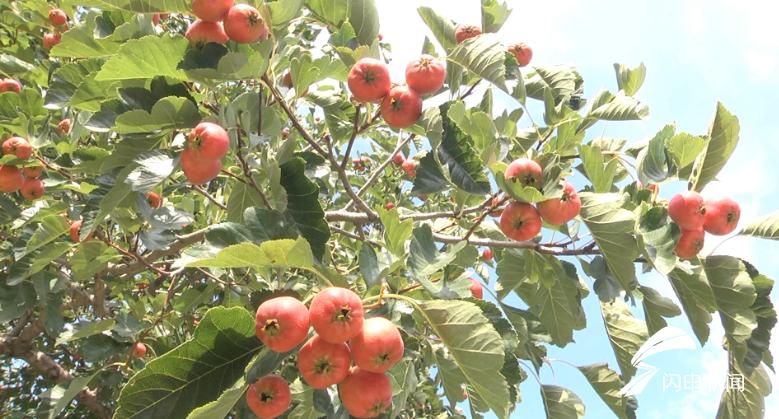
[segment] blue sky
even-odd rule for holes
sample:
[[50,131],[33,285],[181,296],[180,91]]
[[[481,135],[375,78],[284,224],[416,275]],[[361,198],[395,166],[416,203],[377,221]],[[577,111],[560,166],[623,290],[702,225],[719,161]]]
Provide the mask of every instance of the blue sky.
[[[515,11],[500,33],[505,43],[524,41],[534,47],[533,65],[575,64],[585,80],[585,95],[589,97],[602,88],[617,90],[612,64],[618,62],[634,66],[644,61],[648,75],[638,97],[650,107],[651,117],[641,122],[599,124],[590,132],[637,141],[648,139],[666,123],[675,122],[678,130],[705,134],[718,100],[741,119],[741,141],[735,153],[716,181],[705,188],[704,196],[726,195],[738,200],[742,209],[742,224],[779,208],[774,176],[779,173],[772,161],[779,148],[779,127],[774,123],[779,97],[779,27],[773,22],[779,8],[763,1],[694,0],[678,1],[622,1],[612,0],[525,2],[508,0]],[[652,356],[648,362],[662,370],[639,397],[639,418],[650,418],[683,417],[692,419],[714,418],[721,391],[705,385],[699,391],[663,391],[663,374],[698,375],[704,383],[721,382],[727,374],[725,353],[720,347],[722,328],[715,316],[708,345],[695,351],[673,351]],[[480,24],[478,0],[440,0],[418,1],[377,0],[384,40],[392,44],[394,61],[390,66],[394,79],[402,79],[405,64],[419,54],[425,34],[430,34],[415,11],[421,5],[432,7],[457,22]],[[593,293],[584,302],[589,328],[574,335],[577,342],[562,350],[551,348],[549,356],[580,365],[606,360],[614,370],[618,368],[601,321],[597,298]],[[586,418],[614,417],[577,370],[559,362],[543,369],[540,379],[546,384],[556,384],[573,389],[586,404]],[[715,252],[746,258],[771,278],[779,279],[779,267],[770,257],[779,250],[779,243],[739,237],[722,244]],[[544,417],[537,382],[531,377],[522,385],[522,401],[513,417]],[[638,281],[673,296],[666,279],[654,273],[640,277]],[[779,417],[779,396],[768,397],[766,417]],[[661,196],[666,199],[685,186],[680,182],[662,186]],[[722,239],[708,235],[704,254],[708,254]],[[678,317],[669,323],[692,333],[685,317]],[[773,354],[779,355],[779,345],[773,339]],[[773,291],[774,302],[779,300],[779,292]],[[633,312],[643,319],[639,307]],[[583,278],[590,288],[593,281]],[[779,381],[771,374],[776,388]],[[517,106],[507,101],[507,107]]]

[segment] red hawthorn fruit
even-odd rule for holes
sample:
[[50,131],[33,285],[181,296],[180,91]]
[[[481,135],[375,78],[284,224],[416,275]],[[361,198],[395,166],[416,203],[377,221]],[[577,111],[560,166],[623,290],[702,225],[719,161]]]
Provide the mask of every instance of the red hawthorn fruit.
[[500,220],[500,228],[507,237],[517,241],[524,241],[532,239],[540,232],[542,223],[540,216],[536,208],[530,204],[515,201],[507,205],[503,211]]
[[492,261],[494,254],[493,256],[493,251],[490,249],[488,248],[484,250],[482,254],[482,259],[487,262]]
[[152,191],[147,193],[146,198],[147,201],[152,208],[160,208],[162,204],[162,199],[160,195],[155,192]]
[[359,418],[372,418],[377,417],[384,412],[389,409],[392,403],[392,387],[389,378],[384,374],[379,374],[366,371],[358,367],[354,367],[347,378],[338,385],[339,395],[343,405],[352,416]]
[[209,43],[225,44],[230,40],[221,22],[210,22],[202,20],[195,20],[188,28],[185,34],[191,45],[200,48]]
[[388,210],[391,210],[395,208],[396,206],[394,202],[388,202],[385,204],[385,208]]
[[562,225],[573,219],[578,215],[581,208],[581,202],[573,185],[566,181],[564,186],[563,195],[559,198],[552,199],[541,202],[537,204],[538,211],[543,220],[550,224],[557,225]]
[[332,343],[346,342],[362,331],[364,316],[362,302],[357,294],[346,288],[330,287],[322,290],[313,298],[310,307],[310,314],[311,324],[318,334],[325,340]]
[[61,33],[45,33],[42,40],[44,48],[48,51],[52,49],[56,45],[60,43],[61,39]]
[[270,419],[275,418],[283,414],[290,406],[292,397],[288,382],[283,378],[275,374],[271,374],[263,377],[256,382],[250,385],[246,394],[246,402],[255,415],[262,419]]
[[152,21],[154,26],[155,26],[159,25],[161,18],[160,14],[158,13],[152,15]]
[[512,54],[520,67],[527,66],[530,62],[532,58],[533,52],[531,47],[524,43],[520,42],[512,45],[508,47],[508,52]]
[[509,164],[504,174],[504,177],[507,182],[519,182],[524,186],[532,186],[540,190],[542,186],[543,170],[541,166],[536,162],[527,158],[518,158]]
[[482,34],[481,28],[477,26],[471,25],[459,25],[456,27],[455,34],[456,42],[459,44],[468,39],[476,37]]
[[222,127],[214,123],[206,122],[200,122],[189,134],[187,140],[187,147],[193,150],[199,158],[214,159],[220,159],[225,156],[229,148],[229,137],[227,131]]
[[29,201],[33,201],[42,197],[44,193],[44,187],[43,182],[39,179],[32,178],[30,179],[26,179],[22,184],[20,189],[20,193],[24,199]]
[[391,128],[400,129],[406,128],[414,124],[419,118],[422,112],[422,100],[416,91],[404,85],[400,85],[392,88],[382,101],[380,109],[380,113],[385,121]]
[[374,317],[364,320],[362,331],[351,339],[349,343],[352,358],[357,366],[363,370],[376,373],[383,373],[389,370],[402,358],[404,351],[404,343],[400,333],[395,325],[390,321],[381,317]]
[[308,385],[315,389],[322,389],[341,382],[348,376],[351,364],[350,349],[346,343],[329,343],[316,334],[304,344],[298,353],[297,364],[301,376]]
[[48,19],[50,23],[54,26],[61,26],[67,24],[67,16],[63,10],[56,8],[49,10]]
[[0,192],[9,193],[15,192],[22,186],[24,179],[20,170],[14,166],[6,165],[0,165]]
[[405,161],[403,154],[399,153],[396,154],[392,156],[392,162],[396,165],[402,165]]
[[704,246],[704,239],[705,235],[702,227],[697,229],[691,230],[682,230],[681,235],[675,247],[675,252],[680,259],[694,259]]
[[223,20],[234,3],[234,0],[192,0],[192,10],[193,14],[203,21],[214,22],[218,22]]
[[141,358],[145,356],[147,349],[144,343],[140,342],[135,342],[132,349],[132,356],[137,358]]
[[374,58],[361,58],[351,69],[348,76],[348,86],[354,99],[358,102],[377,102],[383,98],[389,93],[391,86],[390,75],[386,64]]
[[677,223],[682,230],[696,230],[702,227],[704,223],[706,209],[704,201],[701,195],[694,191],[685,191],[674,196],[670,201],[668,207],[668,212],[673,221]]
[[180,161],[182,169],[189,182],[193,184],[203,184],[208,182],[217,177],[222,168],[221,160],[215,159],[211,159],[199,157],[193,149],[186,149],[182,152]]
[[2,147],[4,155],[14,154],[18,158],[23,159],[27,159],[31,157],[33,152],[32,146],[26,139],[19,137],[10,137],[3,142]]
[[20,82],[14,79],[8,78],[0,79],[0,93],[9,92],[19,93],[22,89]]
[[80,229],[82,225],[83,221],[81,220],[73,220],[75,221],[71,221],[69,228],[69,234],[72,241],[77,243],[80,242]]
[[308,310],[303,303],[293,297],[283,296],[264,301],[258,308],[255,317],[256,323],[256,336],[273,351],[281,353],[289,351],[304,341],[307,336],[310,322]]
[[72,123],[70,118],[65,118],[60,121],[57,126],[60,133],[64,135],[70,133],[72,127]]
[[402,167],[403,171],[407,174],[408,177],[412,178],[412,179],[416,177],[416,170],[419,164],[418,160],[412,159],[407,159],[402,163]]
[[39,166],[34,166],[36,167],[26,167],[22,169],[23,174],[25,178],[32,179],[36,179],[41,177],[43,173],[43,167]]
[[441,61],[430,55],[425,54],[419,58],[409,63],[405,72],[406,82],[409,87],[421,95],[437,92],[443,86],[446,75],[446,70],[444,65]]
[[469,278],[470,282],[471,282],[470,291],[473,297],[479,299],[483,299],[483,288],[480,282],[473,278]]
[[706,200],[705,205],[704,228],[706,232],[715,235],[725,235],[731,233],[736,229],[740,216],[740,207],[737,202],[729,198]]
[[229,38],[238,43],[253,43],[267,39],[269,35],[269,30],[262,17],[257,9],[247,4],[238,4],[230,8],[224,20],[224,28]]

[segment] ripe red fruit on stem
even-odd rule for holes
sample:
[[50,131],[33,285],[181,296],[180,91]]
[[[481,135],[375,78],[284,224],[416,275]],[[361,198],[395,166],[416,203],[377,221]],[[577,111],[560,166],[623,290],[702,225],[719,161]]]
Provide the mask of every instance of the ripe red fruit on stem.
[[362,331],[364,316],[362,302],[357,294],[346,288],[330,287],[319,292],[312,300],[310,307],[310,314],[311,324],[319,335],[325,340],[332,343],[345,342]]
[[190,25],[185,34],[191,45],[199,48],[208,43],[226,44],[229,39],[221,22],[210,22],[202,20],[196,20]]
[[269,35],[269,30],[264,20],[257,9],[247,4],[238,4],[229,9],[224,19],[224,25],[225,31],[230,39],[239,43],[253,43],[267,39]]
[[270,419],[281,415],[288,409],[291,403],[291,393],[288,382],[283,378],[274,374],[263,376],[260,380],[249,386],[246,395],[246,400],[247,404],[254,414],[260,418],[265,419]]
[[729,198],[720,198],[720,199],[705,200],[704,230],[709,233],[715,235],[725,235],[734,231],[737,227],[740,216],[740,207],[737,202]]
[[398,153],[392,156],[392,162],[396,165],[401,165],[403,164],[405,160],[404,156],[400,153]]
[[157,208],[161,207],[162,201],[162,199],[158,193],[152,191],[147,193],[146,198],[147,201],[152,208]]
[[500,219],[500,226],[503,233],[508,237],[517,241],[524,241],[532,239],[540,232],[542,223],[538,211],[531,204],[518,202],[511,202],[504,209]]
[[389,378],[384,374],[379,374],[366,371],[358,367],[354,367],[348,377],[342,382],[338,386],[340,398],[344,406],[351,415],[358,418],[373,418],[388,410],[392,403],[392,387]]
[[46,50],[50,50],[56,45],[60,43],[61,39],[61,33],[46,33],[43,37],[43,45]]
[[406,159],[402,164],[402,170],[412,179],[416,177],[416,168],[418,167],[419,163],[417,160],[413,159]]
[[531,47],[524,43],[520,42],[509,46],[508,51],[510,53],[513,55],[520,67],[527,66],[530,62],[532,58],[533,52]]
[[258,307],[255,318],[256,322],[255,332],[258,338],[273,351],[281,353],[289,351],[304,341],[308,333],[309,325],[309,313],[304,304],[295,298],[287,296],[282,296],[265,301]]
[[470,283],[471,281],[470,291],[473,297],[479,299],[483,299],[483,288],[480,282],[473,278],[469,278]]
[[493,258],[493,252],[492,250],[488,248],[489,249],[485,249],[482,254],[482,257],[484,261],[491,261]]
[[20,189],[20,193],[25,200],[32,201],[38,199],[42,197],[44,193],[44,187],[43,183],[40,179],[32,178],[30,179],[26,179],[22,184]]
[[389,92],[391,87],[390,75],[386,64],[374,58],[362,58],[354,64],[349,73],[347,83],[354,99],[359,102],[375,102],[380,100],[386,96]]
[[4,165],[0,165],[0,192],[11,193],[17,191],[22,186],[24,179],[20,170],[14,166]]
[[72,241],[77,243],[80,242],[80,229],[83,222],[82,220],[75,220],[70,223],[69,230],[69,234]]
[[57,126],[60,133],[63,134],[68,134],[71,130],[72,124],[71,119],[67,118],[65,118],[60,121]]
[[455,31],[455,36],[457,44],[461,43],[467,39],[476,37],[482,34],[481,28],[477,26],[471,25],[458,25]]
[[40,177],[43,173],[43,167],[39,166],[34,166],[36,167],[26,167],[22,169],[23,174],[25,178],[31,179],[35,179]]
[[0,93],[9,92],[19,93],[21,90],[21,84],[17,80],[9,78],[0,79]]
[[351,364],[350,349],[346,343],[330,343],[315,335],[305,343],[298,353],[297,364],[299,370],[302,377],[309,386],[316,389],[323,389],[331,385],[339,383],[348,376]]
[[380,316],[364,320],[362,331],[350,340],[349,344],[354,362],[361,369],[376,373],[383,373],[389,370],[402,358],[404,351],[404,343],[400,333],[395,325],[390,321]]
[[670,201],[668,207],[669,216],[678,224],[681,229],[686,230],[696,230],[702,227],[704,223],[706,210],[703,198],[700,194],[694,191],[685,191],[674,196]]
[[527,158],[518,158],[509,164],[504,174],[504,177],[507,182],[519,182],[524,186],[532,186],[540,190],[542,185],[543,169],[537,162]]
[[420,58],[410,62],[406,68],[405,75],[407,85],[418,93],[422,95],[433,93],[439,90],[443,86],[446,75],[446,70],[444,64],[431,55],[422,55]]
[[388,202],[385,204],[385,208],[388,210],[391,210],[395,208],[396,206],[394,202]]
[[201,122],[188,134],[187,143],[188,148],[194,150],[195,154],[200,158],[215,159],[221,159],[227,152],[229,148],[229,137],[227,131],[217,124],[208,122]]
[[203,184],[208,182],[217,177],[222,168],[221,160],[215,159],[211,159],[199,157],[193,149],[186,149],[182,152],[180,161],[182,169],[189,182],[193,184]]
[[562,197],[540,202],[537,206],[538,211],[543,220],[554,225],[562,225],[575,218],[579,213],[581,206],[581,202],[573,185],[566,181],[564,187]]
[[382,116],[387,124],[391,127],[396,129],[400,129],[408,127],[414,124],[420,116],[422,111],[422,100],[418,94],[407,86],[403,85],[399,85],[392,88],[382,101],[380,110]]
[[10,137],[4,141],[2,147],[4,155],[13,154],[18,158],[23,159],[27,159],[31,157],[33,152],[32,146],[26,139],[19,137]]
[[216,22],[223,20],[230,9],[234,5],[234,0],[192,0],[192,10],[193,14],[203,21]]
[[680,259],[690,259],[695,258],[702,249],[704,245],[704,238],[705,236],[703,228],[700,228],[692,230],[683,230],[675,248],[675,252]]
[[50,10],[48,14],[48,19],[51,24],[55,26],[59,26],[63,25],[67,23],[67,16],[63,10],[56,8]]
[[147,349],[144,343],[140,342],[135,342],[132,349],[132,356],[138,358],[145,356]]

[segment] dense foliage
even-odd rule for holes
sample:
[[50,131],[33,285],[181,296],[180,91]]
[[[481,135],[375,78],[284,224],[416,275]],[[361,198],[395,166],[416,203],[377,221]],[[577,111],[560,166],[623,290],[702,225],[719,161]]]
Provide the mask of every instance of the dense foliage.
[[[537,381],[548,418],[582,418],[585,407],[574,390],[538,381],[549,346],[573,345],[577,330],[605,327],[617,362],[577,367],[617,418],[640,417],[639,398],[619,391],[635,377],[639,351],[675,316],[686,316],[701,345],[708,340],[711,321],[722,321],[730,372],[746,377],[744,391],[724,390],[717,418],[761,418],[770,389],[766,368],[774,368],[768,341],[777,316],[769,295],[774,282],[747,261],[726,255],[706,256],[679,252],[676,245],[684,235],[657,186],[677,181],[706,196],[705,186],[719,175],[739,141],[739,120],[718,103],[709,130],[693,135],[668,124],[647,142],[601,137],[599,122],[644,119],[650,110],[637,97],[646,69],[615,64],[616,90],[585,95],[585,82],[574,67],[530,63],[529,47],[497,35],[512,10],[500,0],[481,0],[481,24],[468,32],[437,11],[422,7],[418,12],[433,34],[421,51],[445,62],[444,87],[426,96],[419,119],[390,114],[417,93],[404,87],[386,104],[357,102],[347,87],[351,67],[364,57],[386,60],[392,49],[381,40],[375,0],[296,0],[252,1],[271,33],[257,32],[259,41],[236,41],[190,43],[184,35],[193,21],[190,0],[13,0],[0,3],[0,78],[19,81],[21,88],[0,88],[0,137],[19,137],[33,147],[30,157],[18,141],[2,157],[0,216],[0,417],[253,417],[243,395],[259,378],[280,376],[291,385],[290,418],[346,417],[336,386],[316,390],[302,380],[296,362],[298,347],[278,354],[257,339],[254,312],[262,302],[286,294],[308,304],[326,286],[350,288],[362,299],[366,318],[382,316],[398,327],[405,349],[402,358],[386,373],[393,389],[388,417],[460,417],[466,409],[475,418],[489,411],[501,419],[522,412],[520,381]],[[544,223],[542,232],[520,242],[498,224],[501,209],[515,202],[539,203],[577,195],[581,206],[573,221],[559,225]],[[206,160],[181,157],[192,145],[191,129],[205,120],[225,128],[230,147]],[[505,180],[510,162],[530,158],[543,170],[538,185]],[[745,222],[737,234],[779,240],[779,214]],[[665,275],[676,295],[673,299],[641,283],[642,271]],[[585,318],[582,299],[599,299],[603,319]],[[202,181],[191,183],[193,171],[222,164]],[[592,277],[594,294],[579,275]]]

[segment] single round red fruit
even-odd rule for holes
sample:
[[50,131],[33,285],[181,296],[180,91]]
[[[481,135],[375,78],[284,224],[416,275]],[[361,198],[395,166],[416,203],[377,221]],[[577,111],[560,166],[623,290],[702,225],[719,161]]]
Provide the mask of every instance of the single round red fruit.
[[132,356],[137,358],[141,358],[145,356],[147,349],[145,344],[141,342],[135,342],[132,349]]
[[160,208],[162,204],[162,199],[160,195],[155,192],[151,191],[147,193],[146,198],[147,201],[152,208]]
[[218,22],[224,19],[226,15],[234,3],[234,0],[192,0],[192,10],[193,14],[203,21],[214,22]]
[[544,201],[537,204],[538,211],[543,220],[550,224],[557,225],[562,225],[573,219],[578,215],[581,208],[581,201],[573,185],[566,181],[564,187],[563,193],[561,197]]
[[209,22],[201,20],[196,20],[190,25],[185,34],[191,45],[200,48],[209,43],[226,44],[229,40],[229,39],[221,22]]
[[56,8],[50,10],[48,14],[48,19],[50,23],[54,26],[59,26],[63,25],[67,23],[67,16],[63,10]]
[[396,154],[392,156],[392,162],[396,165],[402,165],[405,161],[403,154],[399,153]]
[[354,362],[360,368],[366,371],[377,373],[384,373],[390,369],[403,357],[404,345],[400,332],[392,322],[382,317],[374,317],[364,320],[362,331],[350,340],[349,345]]
[[709,233],[715,235],[725,235],[734,231],[737,227],[740,216],[740,207],[737,202],[729,198],[706,200],[705,203],[704,230]]
[[325,340],[332,343],[346,342],[362,331],[364,316],[362,302],[357,294],[346,288],[330,287],[322,290],[313,298],[310,307],[310,314],[311,324],[318,334]]
[[213,159],[221,159],[228,152],[230,140],[227,131],[222,127],[214,123],[206,122],[200,122],[188,135],[187,144],[188,148],[194,150],[196,155],[200,158]]
[[493,258],[493,252],[492,250],[488,248],[489,249],[485,249],[482,254],[482,258],[483,260],[488,262],[492,260]]
[[668,207],[668,212],[673,221],[677,223],[682,230],[696,230],[702,227],[704,223],[706,209],[704,201],[701,195],[694,191],[685,191],[674,196],[670,201]]
[[329,343],[316,334],[304,344],[298,353],[297,364],[299,370],[302,377],[309,386],[316,389],[322,389],[341,382],[348,376],[351,364],[350,349],[346,343]]
[[32,178],[30,179],[26,179],[22,184],[20,189],[20,193],[25,200],[31,201],[36,200],[42,197],[44,193],[44,187],[43,182],[39,179]]
[[9,78],[0,79],[0,93],[9,92],[19,93],[21,90],[21,86],[20,82],[14,79]]
[[221,160],[215,159],[211,159],[199,157],[193,149],[185,149],[181,155],[181,166],[184,173],[190,183],[197,185],[207,183],[218,176],[222,168]]
[[416,168],[418,167],[419,163],[417,160],[413,159],[406,159],[402,164],[402,170],[412,179],[416,177]]
[[35,166],[33,167],[26,167],[22,169],[23,174],[25,178],[31,179],[35,179],[40,178],[43,173],[43,167],[39,166]]
[[4,155],[12,154],[21,159],[27,159],[31,157],[33,152],[32,146],[26,139],[19,137],[10,137],[4,141],[2,147]]
[[477,26],[471,25],[457,25],[455,32],[455,37],[457,44],[461,43],[467,39],[473,38],[478,36],[482,34],[481,28]]
[[388,210],[391,210],[395,208],[396,208],[396,206],[394,202],[388,202],[385,204],[385,208]]
[[680,259],[694,259],[704,246],[704,240],[705,234],[703,228],[699,228],[692,230],[682,230],[681,235],[675,247],[675,252]]
[[473,278],[468,278],[471,283],[470,288],[469,288],[471,293],[473,297],[479,299],[483,299],[483,288],[480,282]]
[[69,133],[71,131],[72,125],[71,119],[67,118],[65,118],[60,121],[57,126],[60,133],[64,135]]
[[524,186],[532,186],[540,190],[542,186],[543,170],[541,166],[536,162],[527,158],[518,158],[509,164],[504,174],[504,177],[507,182],[519,182]]
[[430,55],[422,55],[420,58],[410,62],[406,68],[405,75],[407,85],[421,95],[429,94],[436,92],[442,88],[446,75],[446,70],[444,65],[441,61]]
[[46,50],[50,50],[56,45],[60,43],[61,39],[61,33],[46,33],[43,37],[43,45]]
[[80,220],[75,220],[70,223],[69,230],[69,234],[72,241],[77,243],[80,242],[80,229],[82,225],[83,221],[79,219]]
[[258,307],[255,318],[256,322],[255,331],[258,338],[273,351],[281,353],[289,351],[304,341],[308,334],[309,324],[309,312],[303,303],[293,297],[282,296],[265,301]]
[[342,402],[348,413],[357,418],[375,418],[389,409],[392,403],[392,387],[389,378],[384,374],[380,374],[366,371],[358,367],[354,367],[347,378],[338,385],[339,395]]
[[508,52],[512,54],[516,60],[520,67],[527,66],[530,62],[532,58],[533,52],[531,47],[524,43],[520,42],[512,45],[508,47]]
[[422,100],[418,94],[407,86],[403,85],[399,85],[392,88],[382,101],[380,110],[382,116],[387,124],[391,127],[397,129],[407,128],[415,123],[419,118],[422,112]]
[[500,226],[503,233],[508,237],[517,241],[524,241],[532,239],[540,232],[542,224],[540,216],[536,208],[530,204],[515,201],[507,205],[503,211],[500,220]]
[[0,165],[0,192],[9,193],[15,192],[22,186],[24,179],[20,170],[14,166],[6,165]]
[[254,414],[262,419],[270,419],[275,418],[283,414],[290,406],[292,398],[288,382],[283,378],[274,374],[263,376],[260,380],[249,386],[246,395],[246,400],[247,404]]
[[376,102],[382,99],[389,93],[391,86],[390,75],[386,64],[374,58],[362,58],[354,64],[349,73],[347,83],[354,99],[359,102]]
[[224,28],[229,38],[238,43],[253,43],[267,39],[269,35],[269,30],[262,17],[257,9],[247,4],[238,4],[230,8],[224,20]]

